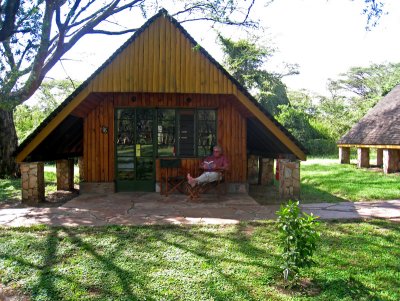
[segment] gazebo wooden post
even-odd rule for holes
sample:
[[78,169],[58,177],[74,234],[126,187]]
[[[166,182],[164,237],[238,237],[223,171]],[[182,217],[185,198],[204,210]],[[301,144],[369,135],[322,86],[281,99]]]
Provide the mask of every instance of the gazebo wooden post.
[[369,160],[370,159],[369,154],[369,148],[358,148],[357,151],[357,164],[358,168],[366,168],[370,167]]
[[383,165],[383,149],[379,148],[377,149],[376,150],[377,156],[376,163],[378,167],[382,167]]
[[350,147],[339,147],[339,159],[341,164],[350,164]]
[[399,161],[399,151],[396,149],[384,149],[383,152],[383,170],[385,174],[395,172],[399,170],[399,165],[398,167]]

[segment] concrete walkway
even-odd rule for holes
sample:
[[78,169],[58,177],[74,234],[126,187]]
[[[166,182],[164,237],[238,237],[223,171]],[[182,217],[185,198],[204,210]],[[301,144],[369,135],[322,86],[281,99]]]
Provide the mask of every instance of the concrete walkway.
[[[272,219],[276,218],[275,212],[279,209],[279,205],[260,205],[250,196],[243,194],[234,194],[223,196],[217,200],[215,195],[205,195],[195,202],[189,200],[183,195],[174,195],[167,197],[161,196],[156,193],[117,193],[108,195],[88,194],[79,196],[59,207],[47,208],[18,208],[0,209],[0,226],[28,226],[38,224],[65,226],[77,226],[82,225],[99,226],[116,224],[125,225],[166,224],[234,224],[242,221]],[[302,208],[305,212],[312,213],[326,220],[334,219],[385,218],[400,221],[400,200],[376,202],[303,204]]]

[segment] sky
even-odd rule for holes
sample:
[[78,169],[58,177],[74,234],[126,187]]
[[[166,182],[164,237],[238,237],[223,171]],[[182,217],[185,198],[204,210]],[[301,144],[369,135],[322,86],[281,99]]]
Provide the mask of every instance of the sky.
[[[267,70],[280,72],[284,63],[298,64],[300,74],[283,78],[285,83],[292,90],[306,89],[314,93],[327,95],[327,82],[329,78],[334,79],[354,66],[367,66],[374,63],[400,62],[400,0],[386,0],[385,8],[388,14],[383,16],[377,26],[366,32],[366,16],[361,14],[364,4],[364,0],[276,0],[267,6],[260,3],[253,11],[254,17],[259,18],[264,29],[262,33],[262,41],[276,50],[273,56],[267,63]],[[73,79],[83,81],[93,73],[119,46],[128,39],[129,35],[114,37],[94,35],[83,39],[77,44],[75,48],[65,55],[65,60],[48,73],[48,78],[65,78],[67,73]],[[222,64],[222,55],[214,34],[200,23],[183,23],[187,31],[217,60]],[[235,28],[224,29],[223,34],[234,39],[241,36]],[[137,20],[133,26],[141,26],[145,20]]]

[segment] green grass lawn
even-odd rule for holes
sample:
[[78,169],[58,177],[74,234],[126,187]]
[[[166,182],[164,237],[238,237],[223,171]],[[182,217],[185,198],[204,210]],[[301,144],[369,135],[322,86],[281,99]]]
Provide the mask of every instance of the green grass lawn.
[[304,270],[303,278],[304,288],[289,292],[282,284],[277,233],[274,222],[245,223],[227,226],[194,226],[188,227],[168,226],[55,228],[43,227],[0,229],[0,282],[7,287],[27,295],[33,300],[327,300],[400,300],[400,244],[400,224],[379,220],[363,222],[322,223],[319,228],[322,233],[315,256],[316,266]]
[[302,200],[305,202],[331,202],[346,201],[379,200],[400,199],[400,174],[393,174],[385,175],[380,171],[376,171],[369,169],[359,169],[353,164],[339,164],[337,159],[310,159],[301,163],[301,179],[302,183],[301,188]]

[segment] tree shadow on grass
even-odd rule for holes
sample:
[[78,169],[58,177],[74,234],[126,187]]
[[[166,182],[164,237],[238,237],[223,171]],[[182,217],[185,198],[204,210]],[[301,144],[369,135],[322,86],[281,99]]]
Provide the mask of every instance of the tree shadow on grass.
[[302,203],[330,203],[347,202],[348,200],[325,191],[315,187],[315,185],[301,183],[301,195],[300,200],[301,198]]
[[321,293],[320,298],[328,300],[366,300],[370,301],[375,300],[384,300],[380,297],[376,296],[376,294],[362,283],[362,282],[350,276],[348,279],[339,279],[329,280],[321,278],[315,278],[314,282],[317,286],[321,288]]
[[[316,187],[315,185],[302,183],[301,185],[300,200],[303,203],[332,203],[345,202],[349,200],[347,200],[325,191]],[[280,198],[277,186],[268,186],[266,187],[254,187],[250,188],[249,195],[255,199],[260,205],[270,205],[283,204],[288,200]]]

